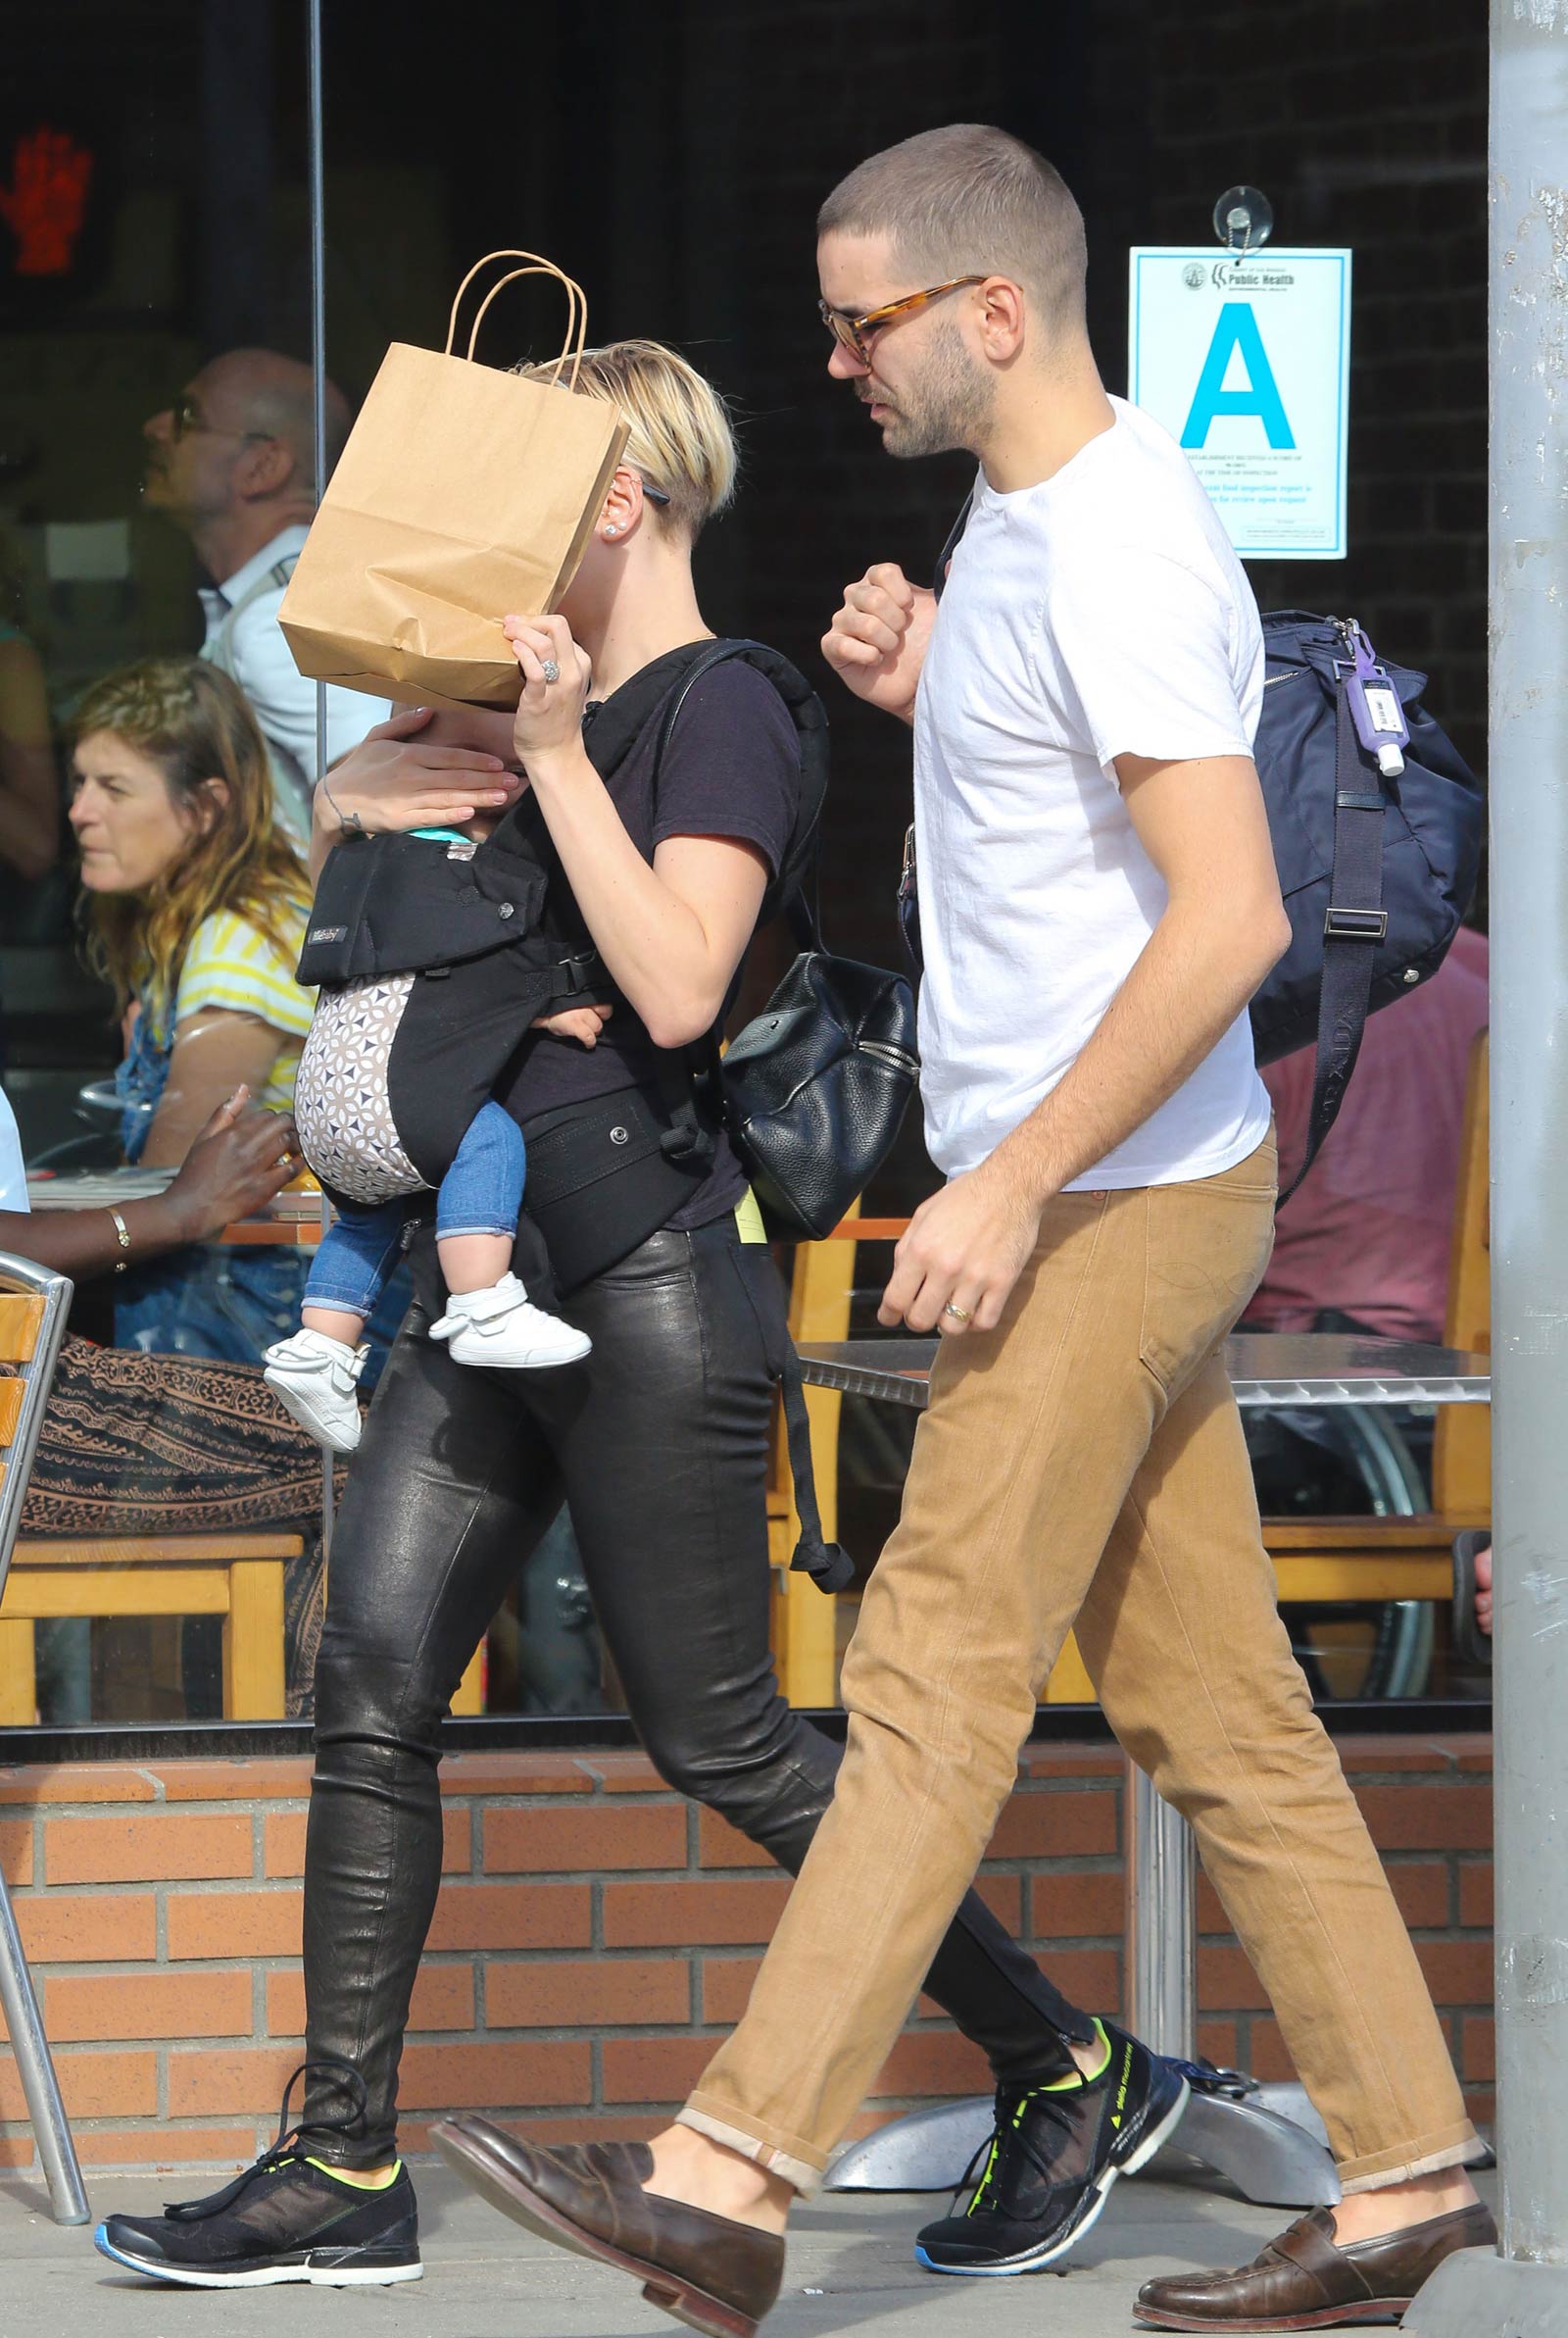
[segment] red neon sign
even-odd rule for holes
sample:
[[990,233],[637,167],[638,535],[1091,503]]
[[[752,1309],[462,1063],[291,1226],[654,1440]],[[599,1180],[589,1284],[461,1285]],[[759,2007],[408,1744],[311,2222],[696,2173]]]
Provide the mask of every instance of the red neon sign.
[[19,135],[13,149],[11,184],[0,188],[0,215],[16,238],[15,274],[35,278],[69,274],[84,222],[93,170],[93,155],[67,133],[43,125]]

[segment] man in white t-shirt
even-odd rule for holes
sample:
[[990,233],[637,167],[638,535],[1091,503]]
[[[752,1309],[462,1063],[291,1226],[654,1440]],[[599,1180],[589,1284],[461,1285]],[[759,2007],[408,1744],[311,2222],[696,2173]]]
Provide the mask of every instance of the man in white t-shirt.
[[[1346,2200],[1297,2224],[1249,2268],[1148,2284],[1137,2312],[1157,2327],[1269,2330],[1400,2310],[1446,2254],[1495,2237],[1461,2164],[1475,2140],[1407,1933],[1282,1629],[1222,1345],[1268,1261],[1276,1173],[1268,1102],[1253,1066],[1247,1002],[1289,940],[1251,746],[1262,689],[1259,622],[1246,578],[1188,463],[1158,426],[1103,390],[1085,334],[1083,221],[1056,173],[1004,132],[961,124],[917,136],[858,167],[823,206],[817,256],[835,377],[850,381],[896,457],[967,448],[981,468],[941,605],[888,567],[852,585],[823,648],[857,693],[912,725],[924,980],[921,1030],[928,1144],[945,1178],[900,1242],[881,1320],[945,1334],[897,1528],[870,1582],[842,1678],[850,1740],[838,1785],[734,2036],[717,2052],[674,2126],[646,2147],[501,2147],[482,2137],[487,2188],[534,2225],[649,2279],[646,2295],[702,2328],[752,2329],[777,2292],[788,2204],[811,2191],[888,2052],[1011,1787],[1038,1692],[1072,1628],[1120,1741],[1196,1827],[1206,1870],[1260,1976],[1335,2148]],[[1185,2090],[1174,2067],[1106,2023],[1054,2085],[1004,2092],[993,2150],[969,2211],[921,2233],[922,2262],[949,2274],[1037,2270],[1090,2225],[1117,2172],[1141,2164],[1179,2117]]]
[[[146,422],[143,500],[187,533],[214,582],[200,592],[207,627],[201,654],[239,683],[269,746],[277,820],[297,843],[308,847],[317,766],[317,684],[300,673],[276,619],[318,502],[312,372],[308,365],[270,350],[243,349],[227,352],[205,365],[172,405]],[[337,687],[326,688],[326,768],[393,712],[390,703]],[[340,390],[326,384],[326,474],[347,437],[351,412]]]

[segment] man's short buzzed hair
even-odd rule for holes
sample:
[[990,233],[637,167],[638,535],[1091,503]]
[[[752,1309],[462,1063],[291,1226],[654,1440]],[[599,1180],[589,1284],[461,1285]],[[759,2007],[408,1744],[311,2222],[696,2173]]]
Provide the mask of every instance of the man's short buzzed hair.
[[917,134],[861,162],[831,193],[818,214],[817,232],[890,237],[901,268],[923,286],[966,274],[1000,274],[1019,283],[1041,310],[1053,332],[1083,330],[1086,255],[1082,212],[1057,172],[1045,158],[1020,140],[994,126],[959,123]]

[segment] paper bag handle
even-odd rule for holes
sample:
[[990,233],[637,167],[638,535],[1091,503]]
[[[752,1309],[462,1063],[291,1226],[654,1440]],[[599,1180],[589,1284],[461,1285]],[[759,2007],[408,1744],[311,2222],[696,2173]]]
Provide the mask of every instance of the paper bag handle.
[[501,259],[522,260],[530,265],[511,271],[492,286],[478,308],[469,336],[466,357],[473,360],[478,332],[488,307],[502,288],[522,277],[541,274],[556,278],[567,294],[567,324],[561,353],[554,363],[554,379],[558,381],[569,356],[572,365],[568,386],[575,388],[586,337],[586,300],[580,286],[553,263],[527,251],[502,250],[485,256],[471,268],[461,283],[452,306],[444,354],[452,355],[461,302],[469,285],[491,262]]

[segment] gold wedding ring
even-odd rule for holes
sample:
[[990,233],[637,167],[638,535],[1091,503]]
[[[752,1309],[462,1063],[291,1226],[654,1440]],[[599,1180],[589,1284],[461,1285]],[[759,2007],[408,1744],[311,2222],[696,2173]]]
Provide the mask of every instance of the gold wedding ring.
[[961,1323],[968,1323],[972,1318],[972,1311],[961,1308],[949,1301],[945,1306],[943,1310],[944,1315],[952,1317]]

